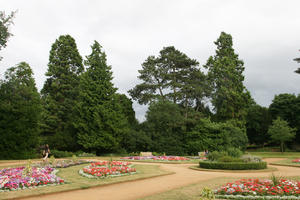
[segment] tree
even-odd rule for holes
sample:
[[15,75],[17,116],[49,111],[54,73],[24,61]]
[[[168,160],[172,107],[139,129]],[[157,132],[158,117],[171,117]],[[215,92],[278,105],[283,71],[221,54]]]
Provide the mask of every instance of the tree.
[[[300,58],[295,58],[294,61],[297,61],[295,62],[300,63]],[[300,68],[297,68],[299,69],[295,70],[296,73],[300,74]]]
[[137,85],[132,89],[128,91],[134,100],[138,100],[139,104],[146,104],[161,99],[170,100],[174,103],[182,104],[185,108],[195,103],[196,100],[201,101],[205,93],[205,76],[197,67],[199,63],[194,59],[189,58],[187,55],[174,48],[173,46],[165,47],[160,52],[159,57],[149,56],[142,65],[143,69],[139,71],[140,75],[137,77],[144,82]]
[[38,123],[40,119],[41,106],[40,97],[36,87],[31,68],[27,63],[21,62],[16,66],[8,69],[5,74],[5,80],[1,82],[0,91],[0,159],[17,159],[32,158],[36,156],[35,150],[39,143],[39,136]]
[[247,135],[249,140],[250,145],[251,144],[255,144],[264,146],[265,143],[269,141],[268,129],[272,122],[271,116],[269,112],[269,109],[256,104],[252,104],[254,105],[250,105],[247,111],[246,120]]
[[208,78],[212,92],[211,93],[212,104],[213,104],[216,115],[217,120],[221,121],[225,121],[231,119],[243,120],[246,114],[246,110],[251,100],[250,94],[247,90],[243,84],[244,79],[243,72],[244,70],[243,61],[239,59],[233,48],[232,35],[222,32],[220,36],[215,43],[217,47],[216,54],[215,56],[211,56],[204,67],[208,69]]
[[[0,12],[0,50],[1,50],[7,46],[7,42],[10,36],[12,36],[13,35],[9,32],[9,28],[12,23],[13,25],[13,21],[12,19],[14,18],[15,12],[13,12],[9,15],[6,16],[5,12],[1,11]],[[0,57],[0,61],[2,58],[3,57]]]
[[280,148],[281,152],[284,152],[284,146],[285,142],[291,141],[295,136],[296,132],[296,129],[289,126],[287,121],[283,120],[279,117],[275,120],[273,120],[273,122],[268,131],[272,140],[275,142],[281,143],[280,144]]
[[240,149],[245,150],[247,145],[248,141],[245,129],[237,126],[234,121],[230,120],[226,122],[213,122],[208,118],[203,118],[199,120],[197,125],[190,131],[186,133],[186,149],[189,154],[196,154],[207,149],[210,151],[225,151],[230,148],[234,147]]
[[79,99],[76,108],[78,117],[74,124],[78,132],[78,143],[86,149],[90,151],[96,151],[97,154],[111,152],[115,152],[120,150],[123,137],[129,130],[129,125],[125,113],[127,112],[120,101],[120,100],[125,98],[115,93],[117,89],[113,86],[112,77],[111,66],[107,65],[106,55],[99,43],[96,40],[91,47],[93,52],[88,56],[85,64],[90,67],[81,76],[79,88],[80,88]]
[[274,100],[273,98],[272,102],[269,107],[269,110],[273,120],[278,118],[279,117],[284,120],[288,122],[291,127],[296,128],[298,129],[296,137],[296,140],[299,144],[300,140],[300,95],[297,96],[293,94],[289,94],[285,93],[283,94],[275,95]]
[[74,106],[78,98],[79,75],[85,70],[82,63],[82,58],[79,53],[74,39],[69,35],[61,35],[52,46],[50,53],[47,74],[46,72],[47,79],[42,90],[44,108],[45,114],[44,112],[43,128],[44,126],[43,135],[47,137],[47,142],[54,148],[62,150],[76,150],[76,136],[73,124],[74,118]]

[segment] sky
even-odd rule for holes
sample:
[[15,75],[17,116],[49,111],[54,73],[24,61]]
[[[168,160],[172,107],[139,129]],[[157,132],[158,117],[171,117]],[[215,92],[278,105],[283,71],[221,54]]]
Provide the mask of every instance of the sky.
[[[244,62],[245,85],[257,103],[263,106],[269,106],[274,96],[283,93],[300,94],[300,75],[293,72],[300,66],[293,59],[300,56],[300,0],[185,0],[112,0],[108,1],[98,0],[0,0],[0,10],[8,13],[17,10],[13,25],[9,31],[15,35],[10,38],[6,48],[0,52],[3,59],[0,63],[0,74],[4,74],[5,70],[23,61],[29,63],[33,70],[38,90],[42,88],[46,78],[45,74],[48,68],[49,54],[51,46],[60,35],[70,34],[75,40],[80,53],[84,58],[92,51],[90,47],[96,39],[102,46],[107,55],[108,63],[112,68],[114,79],[113,81],[119,92],[127,95],[127,91],[140,82],[137,77],[142,64],[148,56],[153,55],[157,56],[163,47],[172,46],[200,62],[200,66],[204,65],[209,57],[215,54],[216,47],[214,43],[222,31],[232,35],[235,51]],[[147,108],[134,102],[134,107],[137,119],[142,122]]]

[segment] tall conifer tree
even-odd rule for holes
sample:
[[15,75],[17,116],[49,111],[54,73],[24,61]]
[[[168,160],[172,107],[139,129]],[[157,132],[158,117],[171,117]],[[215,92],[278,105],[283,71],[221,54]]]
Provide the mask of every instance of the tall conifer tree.
[[76,108],[78,117],[75,123],[74,123],[78,131],[78,143],[86,149],[90,151],[95,151],[99,154],[103,153],[119,151],[123,133],[128,132],[128,124],[127,120],[122,112],[121,104],[117,100],[116,91],[117,91],[112,82],[113,76],[112,78],[111,66],[107,65],[106,55],[101,46],[96,40],[91,47],[93,52],[87,57],[85,64],[89,66],[85,73],[82,74],[80,82],[80,91],[79,100]]
[[222,32],[220,36],[215,43],[217,46],[216,55],[209,58],[205,66],[208,70],[208,76],[210,83],[212,91],[211,95],[212,103],[216,112],[216,116],[218,120],[223,121],[227,120],[232,119],[244,120],[246,114],[246,110],[247,106],[250,102],[251,98],[249,93],[243,84],[244,78],[243,73],[244,69],[244,65],[243,61],[238,58],[238,54],[235,53],[233,48],[232,35]]
[[45,136],[47,136],[47,140],[53,148],[56,148],[62,150],[74,150],[76,147],[76,136],[73,124],[74,118],[73,120],[74,105],[77,101],[78,95],[79,76],[84,70],[82,62],[82,58],[79,53],[74,39],[69,35],[61,35],[52,46],[50,53],[47,74],[46,72],[47,79],[42,90],[44,105],[44,118],[43,131]]

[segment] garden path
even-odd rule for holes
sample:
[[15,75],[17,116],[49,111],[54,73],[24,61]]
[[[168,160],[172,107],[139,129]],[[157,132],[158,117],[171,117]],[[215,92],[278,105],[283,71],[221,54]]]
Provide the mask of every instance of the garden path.
[[[27,198],[27,200],[71,200],[80,200],[84,199],[95,200],[132,200],[159,193],[166,192],[166,191],[207,180],[220,177],[269,177],[271,172],[236,173],[199,171],[188,169],[193,164],[157,164],[155,165],[160,165],[162,169],[174,172],[174,174],[142,180],[97,187],[81,190],[59,193]],[[300,168],[278,166],[274,166],[279,170],[274,172],[274,174],[288,176],[300,175]],[[280,160],[280,158],[271,158],[265,160],[268,162],[272,162]],[[138,164],[147,164],[145,163],[135,163]]]

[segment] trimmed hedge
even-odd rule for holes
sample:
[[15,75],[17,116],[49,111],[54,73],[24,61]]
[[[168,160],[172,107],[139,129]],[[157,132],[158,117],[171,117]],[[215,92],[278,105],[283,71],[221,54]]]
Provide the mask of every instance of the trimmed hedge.
[[267,163],[265,162],[250,162],[246,163],[242,162],[219,162],[205,161],[201,161],[199,162],[199,166],[200,168],[211,169],[215,169],[234,170],[251,170],[266,169],[267,167]]

